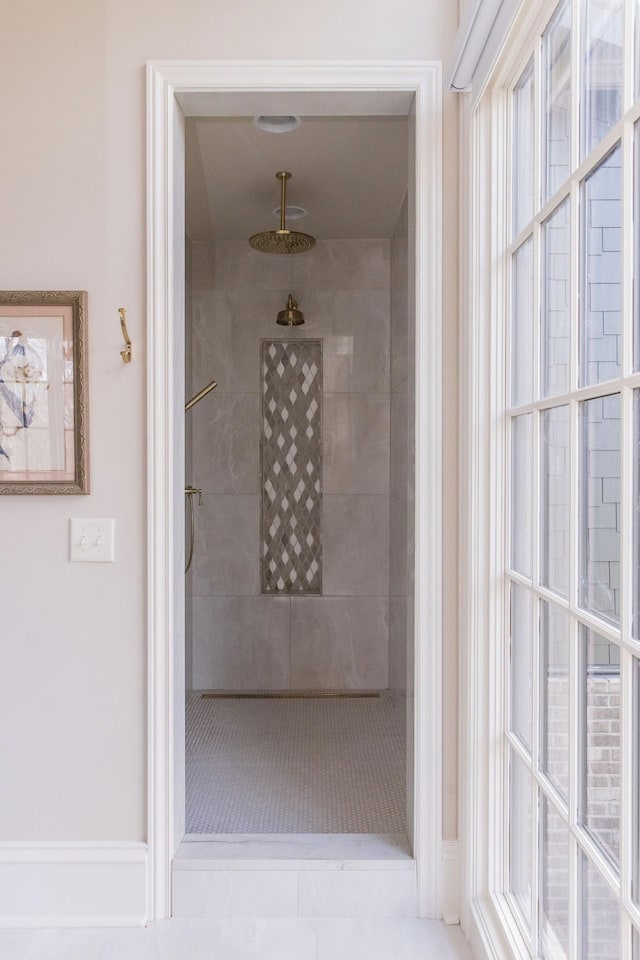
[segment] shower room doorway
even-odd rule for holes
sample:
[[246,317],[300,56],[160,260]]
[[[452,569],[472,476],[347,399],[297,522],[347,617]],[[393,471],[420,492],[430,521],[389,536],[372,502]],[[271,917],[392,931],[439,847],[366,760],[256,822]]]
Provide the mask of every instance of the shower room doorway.
[[356,834],[389,838],[387,843],[408,853],[406,802],[407,648],[409,557],[410,452],[412,428],[408,416],[412,376],[408,353],[408,117],[199,117],[186,120],[185,394],[195,397],[214,377],[218,387],[186,411],[185,476],[188,492],[190,565],[185,584],[186,714],[186,840],[221,835]]
[[[439,486],[428,469],[426,437],[435,439],[433,418],[423,416],[420,441],[413,412],[437,389],[437,377],[414,392],[415,352],[425,350],[424,370],[438,360],[416,342],[415,316],[429,298],[413,273],[418,234],[432,242],[439,222],[416,195],[416,157],[424,169],[423,183],[436,183],[439,167],[426,157],[426,117],[436,101],[437,84],[421,75],[386,93],[378,75],[365,95],[361,76],[350,94],[336,94],[335,66],[320,83],[332,86],[320,95],[288,93],[284,99],[303,123],[292,133],[270,134],[254,125],[255,116],[279,117],[279,94],[225,92],[227,66],[206,94],[206,78],[191,92],[188,78],[172,87],[181,67],[156,66],[154,123],[171,159],[168,198],[175,204],[170,247],[175,266],[168,289],[175,307],[166,322],[184,317],[169,338],[185,365],[173,366],[174,443],[152,462],[171,463],[174,543],[184,543],[184,489],[202,490],[202,507],[194,494],[195,534],[192,565],[185,579],[183,551],[173,552],[172,770],[168,853],[173,849],[172,913],[187,915],[189,897],[175,876],[205,872],[237,838],[258,844],[277,840],[266,860],[283,856],[282,838],[302,839],[314,861],[350,858],[344,842],[371,840],[380,858],[405,858],[417,868],[416,913],[434,916],[439,838],[427,849],[426,836],[438,837],[440,820],[439,765],[432,752],[439,730],[440,676],[427,675],[425,650],[413,642],[439,609],[437,539],[416,529],[417,555],[429,559],[433,576],[425,599],[413,596],[413,485],[419,460],[431,491],[430,509],[438,506]],[[318,473],[321,510],[317,542],[298,573],[321,573],[314,590],[292,592],[290,568],[283,589],[265,583],[265,559],[283,561],[266,543],[274,521],[266,525],[266,455],[271,450],[264,412],[270,350],[283,350],[289,363],[314,342],[319,352],[305,366],[316,371],[319,443],[295,468]],[[312,250],[294,255],[265,254],[248,246],[248,236],[277,227],[276,172],[292,168],[290,202],[309,211],[303,229],[317,240]],[[373,162],[385,138],[404,164],[400,179]],[[313,167],[321,168],[339,153],[344,185],[322,183]],[[372,195],[387,226],[355,225],[354,207],[370,211]],[[290,295],[306,319],[302,326],[278,327],[277,315],[291,308]],[[288,144],[306,129],[317,138],[298,155]],[[214,380],[218,385],[185,413],[184,402]],[[414,117],[416,85],[430,91]],[[429,702],[415,685],[416,676],[435,692]],[[152,803],[151,822],[161,829],[162,809]],[[202,197],[218,206],[208,225]],[[223,206],[228,193],[234,213],[224,224]],[[151,377],[156,411],[163,385]],[[186,210],[180,212],[182,175],[186,182]],[[151,708],[161,707],[152,675]],[[290,446],[278,467],[296,462]],[[376,177],[395,187],[388,200]],[[437,721],[426,730],[424,704]],[[437,298],[429,321],[440,323]],[[281,506],[291,490],[276,490]],[[154,534],[162,527],[162,517],[153,517]],[[358,137],[370,138],[367,150],[358,146]],[[438,653],[439,627],[430,635]],[[350,71],[338,87],[355,83]],[[271,397],[281,415],[283,397]]]

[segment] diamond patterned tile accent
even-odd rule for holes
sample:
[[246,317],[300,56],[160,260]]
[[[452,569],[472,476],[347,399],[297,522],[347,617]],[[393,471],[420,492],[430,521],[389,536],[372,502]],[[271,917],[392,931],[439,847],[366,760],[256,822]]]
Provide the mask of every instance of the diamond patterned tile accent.
[[262,533],[262,592],[270,594],[322,594],[322,341],[316,340],[276,341],[264,340],[262,344]]

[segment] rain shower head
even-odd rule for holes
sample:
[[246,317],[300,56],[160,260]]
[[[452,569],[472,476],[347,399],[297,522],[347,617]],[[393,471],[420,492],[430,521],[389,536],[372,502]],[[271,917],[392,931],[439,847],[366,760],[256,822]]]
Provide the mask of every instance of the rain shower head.
[[261,252],[277,254],[289,254],[306,252],[315,246],[315,238],[307,234],[286,229],[285,219],[286,215],[286,181],[291,178],[291,173],[284,171],[276,173],[276,178],[281,181],[280,228],[276,230],[266,231],[253,235],[248,242],[255,249]]

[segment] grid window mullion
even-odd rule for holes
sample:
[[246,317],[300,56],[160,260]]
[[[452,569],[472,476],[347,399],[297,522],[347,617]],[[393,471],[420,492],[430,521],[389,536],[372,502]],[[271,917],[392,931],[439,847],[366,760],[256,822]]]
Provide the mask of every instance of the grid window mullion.
[[629,377],[633,371],[633,362],[634,340],[633,333],[634,287],[634,145],[635,126],[626,121],[623,128],[622,147],[622,221],[621,225],[622,241],[622,307],[621,324],[622,340],[621,373],[622,377]]
[[542,200],[542,143],[543,105],[542,100],[543,84],[541,80],[541,70],[542,46],[539,37],[535,46],[533,60],[534,84],[533,136],[532,153],[534,159],[533,176],[533,200],[534,204],[533,215],[534,220],[541,206]]
[[573,399],[570,403],[570,453],[569,458],[571,501],[574,507],[569,514],[569,603],[570,609],[574,610],[578,607],[579,595],[579,547],[580,535],[578,513],[574,506],[580,503],[580,468],[578,443],[580,434],[579,403]]
[[620,843],[620,873],[621,891],[623,902],[629,903],[633,895],[633,861],[635,841],[634,806],[634,791],[633,787],[634,769],[633,751],[635,738],[633,728],[633,656],[624,648],[621,652],[621,736],[623,747],[621,754],[622,793],[621,800]]
[[[639,280],[640,268],[640,122],[636,121],[633,130],[633,150],[632,169],[633,185],[632,190],[630,235],[633,239],[632,243],[628,241],[630,248],[624,262],[628,277],[630,273],[633,295],[630,311],[631,316],[630,320],[632,328],[630,332],[625,328],[625,332],[629,341],[625,349],[624,355],[625,363],[631,363],[631,370],[635,371],[640,368],[640,284]],[[632,257],[630,265],[628,257]],[[627,217],[627,231],[629,221]],[[625,317],[628,323],[630,318]],[[638,18],[640,22],[640,9]]]
[[571,91],[571,170],[574,171],[578,167],[580,158],[580,139],[581,135],[580,124],[580,94],[582,78],[582,71],[580,51],[581,21],[581,4],[578,0],[574,0],[572,7],[571,30],[571,74],[572,78]]
[[[632,894],[637,826],[632,807],[638,796],[636,748],[638,707],[638,629],[633,623],[640,587],[631,531],[637,532],[635,497],[640,424],[640,371],[640,289],[634,290],[634,271],[640,262],[639,211],[640,128],[635,78],[640,72],[633,53],[640,4],[633,0],[560,0],[530,47],[531,54],[512,91],[513,137],[524,130],[528,144],[511,142],[512,178],[525,173],[523,181],[512,180],[513,214],[508,255],[511,265],[509,460],[510,532],[508,546],[512,646],[516,612],[529,640],[519,651],[518,678],[510,667],[509,764],[528,771],[528,809],[531,897],[527,944],[533,956],[547,957],[549,929],[549,846],[554,816],[566,824],[569,851],[566,943],[569,960],[591,960],[599,950],[598,897],[606,904],[607,922],[621,918],[612,941],[623,932],[624,960],[630,960],[630,921],[639,919]],[[566,801],[549,751],[554,672],[564,679],[562,656],[567,662],[568,748]],[[554,486],[549,482],[568,431],[568,518],[552,517]],[[552,340],[566,335],[560,286],[552,303],[552,280],[568,287],[568,344],[557,351]],[[550,576],[551,560],[564,558],[557,551],[560,520],[567,525],[567,568]],[[549,623],[555,617],[567,639],[568,656],[553,649]],[[557,105],[565,113],[570,102],[569,126],[550,118]],[[562,257],[568,245],[567,265],[561,274],[551,257],[557,249]],[[611,775],[611,801],[604,811],[604,796]],[[549,144],[562,133],[562,155]],[[566,44],[569,6],[571,21],[570,45]],[[571,175],[563,179],[568,156]],[[567,416],[567,431],[557,426]],[[563,63],[552,76],[552,63]]]
[[580,661],[579,642],[579,632],[577,623],[572,617],[569,627],[569,751],[568,800],[569,826],[574,831],[577,823],[580,795],[580,757],[581,753],[580,736],[580,718],[579,714],[580,696],[580,682],[579,665]]
[[569,925],[569,960],[580,960],[580,954],[579,917],[580,913],[579,904],[578,877],[578,860],[579,848],[575,835],[570,831],[569,842],[570,865],[569,872],[569,912],[570,916]]
[[628,733],[631,728],[630,752],[626,750],[622,760],[627,772],[627,804],[630,808],[631,825],[626,821],[627,830],[631,829],[630,861],[627,879],[631,885],[630,893],[631,909],[634,921],[640,930],[640,658],[632,657],[628,653],[624,654],[631,662],[626,678],[625,691],[627,695],[625,699],[624,729]]
[[637,2],[628,2],[625,4],[624,19],[624,53],[623,76],[624,80],[623,87],[623,114],[633,105],[635,94],[634,69],[634,54],[635,40],[634,36],[635,16],[637,6]]
[[[621,536],[621,628],[622,648],[620,652],[621,668],[621,799],[620,842],[621,854],[620,871],[622,900],[628,902],[632,891],[634,867],[634,806],[634,773],[633,752],[635,739],[633,730],[634,700],[638,695],[633,683],[633,657],[625,647],[625,642],[631,638],[633,629],[634,567],[634,536]],[[634,391],[624,387],[621,393],[621,486],[620,523],[622,532],[636,530],[633,505],[634,501],[634,452],[637,456],[635,441]],[[624,258],[625,280],[632,278],[631,219],[625,215],[624,240],[625,254]],[[629,341],[632,333],[632,299],[629,295],[625,301],[623,316],[624,339]],[[626,142],[625,158],[631,162],[633,155],[633,143]],[[625,363],[631,363],[631,351],[628,343],[625,349]],[[625,191],[632,191],[632,184],[625,175]],[[627,165],[633,170],[633,164],[629,161]]]
[[570,328],[570,356],[569,389],[573,393],[579,385],[579,352],[577,318],[580,312],[579,278],[580,274],[579,263],[580,241],[580,219],[581,213],[579,184],[574,180],[571,187],[570,218],[570,314],[571,319]]
[[[540,443],[540,410],[534,410],[531,437],[533,446],[532,455],[532,588],[531,604],[532,614],[531,654],[532,713],[531,774],[531,889],[532,893],[531,946],[532,956],[538,956],[539,918],[540,903],[537,894],[540,865],[540,792],[533,772],[539,767],[539,658],[540,618],[539,603],[534,590],[539,581],[540,569]],[[542,203],[542,148],[543,112],[542,93],[544,85],[542,81],[542,43],[539,38],[534,51],[534,134],[533,155],[535,159],[534,173],[533,288],[533,348],[531,357],[533,400],[538,400],[541,395],[540,345],[541,325],[541,226],[537,216]]]
[[[620,501],[619,510],[621,531],[634,531],[635,527],[634,508],[634,459],[638,459],[635,439],[636,427],[634,420],[634,403],[635,391],[624,387],[621,392],[621,458]],[[633,633],[634,563],[638,558],[634,556],[634,536],[621,536],[620,553],[621,575],[620,633],[623,642],[630,639]]]

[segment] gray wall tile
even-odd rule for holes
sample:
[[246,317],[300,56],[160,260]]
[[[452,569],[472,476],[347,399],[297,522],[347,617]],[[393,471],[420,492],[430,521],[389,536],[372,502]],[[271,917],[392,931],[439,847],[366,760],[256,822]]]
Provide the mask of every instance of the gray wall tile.
[[409,232],[408,202],[406,197],[391,244],[391,297],[390,301],[391,351],[390,448],[390,496],[389,577],[390,612],[389,659],[390,689],[407,692],[407,668],[408,650],[413,624],[408,612],[412,606],[412,576],[410,532],[409,515],[412,492],[410,488],[412,442],[409,433],[410,396],[413,382],[413,330],[409,323],[409,276],[410,270],[408,236]]
[[203,507],[195,505],[196,517],[196,533],[193,565],[189,575],[192,579],[191,590],[193,596],[225,596],[258,595],[259,588],[259,496],[205,496]]
[[190,411],[193,443],[192,468],[188,471],[189,481],[208,494],[260,494],[259,435],[260,396],[256,393],[225,393],[218,390],[205,399]]
[[388,687],[388,599],[384,597],[325,597],[321,598],[291,598],[291,648],[292,686],[297,688],[382,689]]
[[392,597],[406,597],[408,585],[408,539],[407,535],[408,519],[407,515],[408,509],[407,501],[392,497],[390,501],[390,533],[389,592]]
[[356,290],[352,291],[319,291],[309,296],[310,310],[315,311],[316,321],[323,329],[324,389],[328,392],[385,392],[389,390],[390,376],[389,331],[389,291]]
[[262,337],[273,336],[278,329],[275,322],[277,314],[285,305],[287,293],[285,288],[279,292],[264,292],[249,285],[245,290],[201,290],[194,285],[193,300],[193,351],[192,368],[194,392],[215,377],[221,392],[260,392],[260,341]]
[[389,490],[389,394],[339,394],[325,393],[323,415],[324,437],[324,494],[387,494]]
[[290,286],[290,265],[286,256],[267,256],[252,249],[246,241],[218,241],[216,242],[193,242],[193,269],[194,285],[200,289],[233,290],[252,289],[262,291],[277,290]]
[[389,665],[389,689],[404,691],[407,685],[407,596],[398,596],[389,598],[389,648],[390,652]]
[[296,287],[309,289],[337,291],[344,290],[371,290],[388,291],[390,272],[390,240],[319,240],[315,248],[307,254],[292,258],[292,284]]
[[289,598],[264,597],[198,597],[193,600],[194,628],[199,639],[194,652],[194,689],[229,689],[233,690],[270,689],[276,690],[290,688],[290,645],[289,638],[290,604]]
[[[369,618],[376,622],[379,599],[389,591],[389,467],[390,311],[391,243],[386,240],[367,241],[320,241],[313,252],[299,257],[270,257],[256,253],[245,242],[192,244],[192,331],[190,361],[193,393],[215,376],[219,389],[193,411],[189,423],[192,453],[189,481],[206,490],[205,507],[196,507],[196,541],[194,564],[186,585],[202,612],[201,601],[246,599],[251,605],[259,602],[260,490],[258,467],[260,420],[260,347],[262,339],[323,339],[324,378],[325,523],[324,546],[325,594],[357,595],[361,623],[367,621],[363,612],[370,603]],[[254,665],[264,663],[264,678],[259,679],[250,668],[250,686],[270,685],[270,659],[281,666],[280,639],[266,629],[264,644],[275,648],[257,653],[254,644],[238,638],[226,652],[218,635],[216,651],[208,650],[211,640],[202,616],[194,620],[194,664],[221,664],[220,672],[230,676],[241,675],[240,659]],[[348,686],[353,675],[362,678],[341,651],[326,650],[329,664],[336,655],[323,686]],[[275,320],[291,291],[305,314],[305,326],[290,329],[277,327]],[[397,279],[404,268],[396,248],[396,312],[404,294]],[[388,679],[388,665],[365,685],[386,687]],[[371,640],[375,650],[389,639],[387,626]],[[251,618],[233,607],[251,634]],[[402,354],[401,332],[396,331],[396,354]],[[293,682],[295,686],[308,686],[308,678]],[[317,602],[331,604],[332,596],[323,596]],[[284,625],[284,642],[290,643],[289,629]],[[324,637],[327,645],[333,643],[331,632]],[[255,406],[255,428],[250,424]]]
[[389,501],[386,495],[332,495],[324,497],[324,592],[326,596],[388,596],[389,576]]

